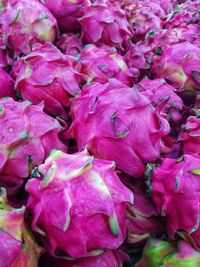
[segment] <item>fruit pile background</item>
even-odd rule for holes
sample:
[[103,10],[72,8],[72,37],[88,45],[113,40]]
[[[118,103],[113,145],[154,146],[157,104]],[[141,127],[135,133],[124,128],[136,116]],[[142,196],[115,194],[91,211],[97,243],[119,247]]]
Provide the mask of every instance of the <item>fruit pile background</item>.
[[174,267],[200,267],[200,80],[200,2],[196,0],[64,0],[0,0],[0,267]]

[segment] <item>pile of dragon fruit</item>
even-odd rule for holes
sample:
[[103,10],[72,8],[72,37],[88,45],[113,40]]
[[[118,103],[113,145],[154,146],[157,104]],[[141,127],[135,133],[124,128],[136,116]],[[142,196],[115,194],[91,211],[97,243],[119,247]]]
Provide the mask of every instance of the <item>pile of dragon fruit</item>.
[[200,0],[59,0],[0,0],[0,267],[168,267],[200,267],[200,79]]

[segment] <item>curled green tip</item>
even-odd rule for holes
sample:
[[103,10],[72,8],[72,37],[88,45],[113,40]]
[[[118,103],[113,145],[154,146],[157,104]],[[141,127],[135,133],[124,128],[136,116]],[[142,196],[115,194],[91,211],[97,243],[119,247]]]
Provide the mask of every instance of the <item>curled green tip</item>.
[[94,250],[89,253],[91,257],[92,256],[97,256],[102,254],[103,252],[104,254],[104,250],[99,250],[101,249],[97,250]]
[[0,109],[0,115],[2,115],[4,111],[4,108],[1,104]]
[[57,156],[62,154],[62,151],[54,149],[52,150],[51,151],[49,155],[51,157],[57,157]]
[[110,229],[113,234],[113,235],[118,236],[119,232],[119,226],[117,218],[115,214],[113,215],[115,216],[109,217],[109,225]]
[[200,168],[195,168],[197,169],[191,169],[190,172],[195,175],[200,176]]
[[0,190],[0,197],[8,198],[7,197],[7,190],[3,187],[1,187]]

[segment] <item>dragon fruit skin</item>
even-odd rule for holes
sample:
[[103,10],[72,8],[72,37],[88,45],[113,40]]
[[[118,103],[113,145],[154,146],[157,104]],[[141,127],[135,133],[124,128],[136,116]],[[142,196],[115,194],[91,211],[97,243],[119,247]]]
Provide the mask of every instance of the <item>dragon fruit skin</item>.
[[14,70],[14,75],[16,78],[15,87],[17,91],[21,94],[23,99],[31,101],[33,104],[37,104],[44,100],[45,110],[46,112],[54,116],[66,116],[66,112],[64,108],[65,107],[69,106],[69,98],[76,95],[80,93],[79,83],[82,79],[80,74],[78,73],[71,67],[67,57],[60,52],[56,47],[51,44],[46,43],[48,44],[36,46],[32,52],[26,56],[21,58],[15,63]]
[[40,0],[40,2],[45,4],[46,7],[50,10],[57,20],[59,28],[63,31],[70,31],[77,30],[80,28],[80,24],[78,20],[78,19],[82,17],[84,13],[83,8],[85,1],[86,0],[72,0],[74,1],[68,0],[57,0],[56,2],[52,0]]
[[179,234],[185,239],[193,245],[196,249],[200,250],[199,233],[199,202],[200,196],[198,192],[200,170],[199,172],[200,156],[196,154],[190,155],[185,154],[181,159],[170,159],[168,158],[164,159],[161,165],[153,170],[151,177],[152,185],[152,196],[157,209],[158,214],[160,214],[166,218],[168,234],[170,238],[174,240],[176,232]]
[[1,207],[0,214],[0,256],[1,254],[0,261],[0,267],[38,267],[38,259],[42,251],[33,238],[31,234],[25,225],[24,218],[25,206],[19,209],[15,209],[10,206],[9,205],[7,200],[6,191],[4,188],[1,188],[0,203]]
[[186,154],[189,154],[200,153],[200,118],[193,116],[189,116],[186,122],[187,123],[182,126],[182,130],[179,136],[179,142],[180,140],[183,148],[183,152]]
[[168,14],[168,17],[165,22],[165,27],[169,29],[171,28],[178,27],[183,25],[187,25],[195,23],[195,24],[199,24],[200,20],[199,10],[200,12],[199,1],[197,0],[188,0],[183,3],[178,5],[172,12]]
[[105,44],[111,46],[117,47],[122,49],[127,46],[129,41],[132,36],[132,32],[131,25],[128,23],[125,12],[121,9],[119,4],[116,2],[111,4],[110,1],[98,1],[93,4],[87,6],[85,12],[83,16],[79,21],[82,27],[82,36],[83,40],[87,43],[101,44]]
[[80,59],[76,67],[77,70],[85,76],[86,83],[95,82],[104,83],[108,81],[109,78],[115,78],[126,84],[130,86],[136,81],[139,74],[138,70],[135,68],[130,72],[122,56],[118,54],[116,49],[113,46],[112,48],[107,46],[101,47],[97,47],[94,45],[86,45],[82,51],[81,56],[80,54]]
[[[156,14],[154,13],[155,8],[156,3],[152,3],[149,1],[136,1],[135,3],[130,6],[128,14],[129,19],[129,23],[131,24],[134,31],[133,36],[136,41],[140,40],[144,40],[146,35],[148,35],[149,32],[153,31],[157,31],[161,30],[162,26],[162,21],[160,17]],[[165,13],[162,9],[161,15],[160,13],[159,15],[164,17]]]
[[132,44],[126,53],[124,59],[128,66],[130,71],[133,70],[138,69],[141,75],[143,75],[147,74],[151,67],[152,62],[154,53],[153,54],[152,49],[150,46],[146,46],[141,42],[139,42],[135,44]]
[[178,43],[166,48],[163,52],[161,56],[157,56],[157,57],[154,61],[153,72],[156,77],[164,78],[180,91],[183,90],[193,90],[195,89],[200,90],[200,80],[199,75],[200,71],[199,67],[200,61],[200,48],[193,45],[188,42],[184,42],[182,43]]
[[45,255],[43,261],[41,261],[41,266],[38,267],[87,267],[122,267],[122,263],[123,263],[129,260],[128,255],[126,254],[121,250],[110,250],[106,249],[105,252],[97,256],[89,257],[85,258],[75,261],[68,261],[63,259],[59,259],[54,257],[50,257],[49,255]]
[[[111,79],[108,83],[103,85],[96,83],[87,86],[82,89],[81,96],[74,99],[71,106],[71,115],[73,119],[72,125],[67,133],[69,135],[77,141],[79,150],[86,146],[95,157],[115,161],[117,167],[132,176],[140,177],[144,172],[144,162],[154,162],[160,156],[160,152],[164,147],[162,139],[169,131],[169,126],[167,121],[159,115],[151,105],[148,99],[136,90],[130,88],[115,79]],[[141,147],[143,148],[141,152]]]
[[163,101],[163,106],[161,109],[161,113],[164,113],[168,121],[171,122],[175,124],[182,122],[182,118],[183,102],[181,98],[176,94],[176,89],[172,86],[166,83],[167,82],[163,79],[157,79],[151,80],[147,78],[145,78],[137,84],[137,86],[138,90],[146,96],[151,102],[154,107],[158,107]]
[[14,83],[14,82],[10,75],[5,71],[4,70],[3,68],[0,68],[0,98],[5,97],[11,97],[15,98]]
[[177,0],[150,0],[150,2],[156,3],[161,6],[162,9],[164,10],[165,14],[168,14],[172,12],[176,7],[178,3],[177,4]]
[[153,42],[151,42],[150,46],[156,48],[154,47],[162,49],[161,50],[161,51],[166,47],[171,46],[171,45],[183,42],[189,42],[194,45],[198,47],[200,47],[200,36],[199,38],[200,25],[196,24],[190,24],[188,25],[183,25],[169,29],[164,29],[154,34],[153,38]]
[[126,245],[130,247],[137,248],[143,247],[149,238],[154,236],[158,236],[165,232],[165,228],[164,224],[160,221],[158,217],[153,203],[150,198],[149,199],[136,183],[131,186],[134,194],[134,204],[128,204],[126,217],[127,233]]
[[81,52],[83,48],[83,45],[80,39],[77,35],[70,33],[64,33],[59,39],[57,43],[57,47],[66,55],[77,57]]
[[43,112],[43,105],[31,105],[31,103],[27,101],[23,102],[16,102],[11,98],[2,98],[0,101],[0,123],[1,127],[0,138],[0,174],[1,176],[0,183],[10,188],[12,193],[20,187],[24,181],[24,178],[29,176],[32,169],[43,162],[53,148],[57,148],[66,151],[66,147],[59,141],[58,134],[63,129],[56,119],[52,118]]
[[33,178],[29,180],[26,186],[26,190],[29,194],[27,206],[32,215],[32,229],[37,232],[41,232],[45,234],[48,242],[48,250],[51,255],[56,255],[60,249],[63,256],[77,258],[98,255],[102,253],[104,249],[117,249],[122,243],[126,234],[125,219],[125,210],[127,202],[133,203],[133,197],[132,192],[121,183],[114,169],[115,164],[111,161],[99,160],[95,159],[84,151],[70,155],[54,149],[43,165],[39,165],[38,169],[44,179]]
[[143,255],[141,259],[135,266],[138,267],[161,267],[159,266],[168,267],[178,267],[182,266],[193,267],[198,267],[200,263],[200,253],[196,251],[187,243],[181,240],[176,243],[170,243],[167,241],[160,240],[156,239],[150,239],[143,252]]
[[37,42],[54,42],[55,38],[57,34],[57,23],[55,19],[48,9],[42,5],[39,1],[20,0],[5,0],[6,3],[1,13],[1,17],[0,22],[2,30],[6,37],[6,44],[14,50],[16,56],[22,53],[27,55],[31,50],[32,45]]

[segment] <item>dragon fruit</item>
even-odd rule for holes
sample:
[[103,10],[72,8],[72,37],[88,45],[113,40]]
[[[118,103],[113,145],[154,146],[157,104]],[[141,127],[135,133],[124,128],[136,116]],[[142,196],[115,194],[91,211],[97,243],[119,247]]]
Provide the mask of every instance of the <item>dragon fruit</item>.
[[176,89],[170,85],[166,83],[167,82],[163,79],[157,79],[151,80],[147,78],[145,78],[139,83],[137,85],[138,90],[146,96],[151,102],[153,106],[157,107],[161,106],[161,114],[162,114],[166,117],[168,121],[177,124],[181,122],[182,122],[182,116],[183,102],[181,98],[176,94]]
[[9,205],[7,200],[6,191],[4,188],[1,188],[0,203],[0,264],[1,267],[38,267],[38,259],[42,251],[33,238],[33,237],[25,225],[24,218],[25,206],[19,209],[15,209],[10,206]]
[[130,25],[127,20],[125,12],[121,9],[119,4],[116,2],[111,4],[109,0],[105,1],[97,1],[93,4],[91,3],[87,6],[83,17],[79,20],[82,27],[82,36],[83,40],[87,43],[104,44],[120,48],[122,49],[127,46],[129,41],[132,36],[132,30]]
[[174,240],[176,233],[192,244],[195,248],[200,249],[199,232],[200,234],[199,223],[199,206],[200,196],[198,192],[200,169],[199,170],[200,162],[200,156],[196,154],[190,155],[184,154],[180,159],[173,159],[167,158],[163,160],[161,165],[153,170],[151,177],[152,185],[152,196],[156,206],[158,214],[161,214],[166,220],[169,237]]
[[179,90],[196,90],[194,89],[200,90],[200,52],[200,48],[199,48],[188,42],[184,42],[182,43],[178,43],[166,48],[163,52],[161,56],[157,56],[157,57],[154,61],[153,72],[156,76],[164,78],[177,88]]
[[2,31],[3,36],[4,34],[5,43],[14,50],[16,56],[22,53],[27,55],[31,50],[32,45],[37,42],[54,42],[55,38],[57,34],[57,23],[55,19],[48,9],[41,4],[37,1],[21,0],[3,0],[1,13],[0,24]]
[[122,267],[123,263],[129,260],[128,256],[121,250],[110,250],[106,249],[105,252],[97,256],[89,257],[85,258],[75,261],[68,261],[63,259],[59,259],[54,257],[50,257],[49,255],[44,255],[40,263],[39,267],[87,267]]
[[183,42],[189,42],[194,45],[200,47],[200,38],[199,33],[200,29],[200,25],[196,24],[191,24],[187,25],[183,25],[169,29],[163,29],[162,31],[155,33],[152,40],[148,40],[147,44],[154,48],[160,49],[160,54],[161,54],[164,48],[172,45],[175,44]]
[[81,41],[77,35],[71,33],[67,33],[69,34],[64,34],[62,35],[57,43],[57,47],[66,55],[68,55],[76,57],[80,54],[83,48],[83,45]]
[[57,20],[59,28],[63,31],[70,31],[77,30],[80,28],[80,24],[78,20],[80,18],[83,16],[84,12],[83,5],[84,7],[85,0],[57,0],[56,2],[53,0],[40,0],[41,3],[45,4],[48,9],[50,10]]
[[140,71],[140,76],[145,76],[143,75],[148,74],[149,69],[150,70],[153,59],[154,53],[152,52],[152,48],[149,46],[147,46],[141,42],[139,42],[135,44],[132,44],[127,52],[124,57],[127,64],[129,68],[129,70],[133,72],[134,71],[137,69]]
[[168,14],[172,12],[176,7],[178,3],[178,1],[176,0],[150,0],[150,2],[156,3],[164,10],[165,14]]
[[171,28],[178,27],[183,25],[187,25],[195,23],[198,24],[200,21],[200,10],[199,1],[197,0],[188,0],[176,6],[176,8],[169,13],[167,18],[166,20],[165,27],[167,28]]
[[161,267],[159,266],[168,267],[178,267],[182,266],[193,267],[198,267],[200,264],[200,253],[196,251],[187,243],[183,241],[179,241],[176,243],[170,243],[167,241],[160,240],[156,239],[150,239],[144,250],[142,258],[135,266],[138,267]]
[[181,145],[182,143],[184,153],[189,154],[200,153],[200,118],[193,116],[189,116],[186,122],[187,123],[182,126],[182,130],[179,136],[179,141],[181,141]]
[[54,149],[43,164],[38,167],[39,172],[43,179],[39,178],[34,178],[29,180],[26,186],[26,190],[29,194],[27,206],[32,215],[32,229],[37,232],[45,236],[48,242],[48,250],[51,255],[76,258],[99,255],[106,249],[117,249],[122,243],[126,234],[125,219],[125,209],[128,202],[133,203],[133,197],[132,192],[121,183],[114,169],[115,165],[114,162],[95,159],[85,151],[80,152],[70,155]]
[[14,83],[14,82],[10,75],[5,71],[3,70],[5,69],[0,68],[0,98],[5,97],[11,97],[15,98]]
[[158,236],[164,233],[165,227],[163,223],[159,221],[158,217],[155,210],[154,204],[151,199],[146,196],[144,192],[141,188],[141,183],[132,183],[131,187],[134,194],[134,204],[128,204],[126,217],[127,219],[127,235],[126,244],[131,247],[137,248],[138,249],[144,245],[147,241],[149,237],[154,236]]
[[96,157],[115,161],[118,168],[131,175],[138,177],[144,174],[144,164],[147,162],[152,162],[159,158],[161,150],[166,150],[162,139],[169,131],[169,126],[167,121],[159,115],[151,105],[149,100],[135,89],[131,89],[117,80],[112,79],[104,85],[95,83],[85,87],[82,90],[81,96],[74,99],[71,106],[71,115],[73,119],[72,125],[66,135],[69,135],[77,141],[79,150],[88,145],[89,151]]
[[46,112],[54,116],[61,116],[66,117],[66,112],[64,108],[69,106],[69,98],[76,95],[80,93],[79,83],[81,80],[81,75],[74,70],[70,65],[68,58],[64,55],[53,45],[47,43],[47,44],[35,46],[32,52],[26,56],[19,59],[15,64],[13,73],[16,78],[15,88],[22,96],[24,100],[30,100],[32,103],[37,104],[44,100],[45,110]]
[[97,47],[94,45],[86,45],[83,50],[80,56],[80,59],[76,67],[76,69],[84,75],[86,80],[88,84],[91,82],[98,82],[103,83],[107,82],[109,78],[115,78],[126,84],[131,86],[136,80],[139,74],[138,70],[136,68],[132,68],[132,72],[130,72],[122,56],[118,54],[116,49],[113,46],[112,48],[107,46],[101,47]]
[[164,18],[165,14],[165,13],[160,6],[155,3],[148,1],[136,1],[131,5],[130,5],[126,13],[127,13],[129,19],[129,23],[131,24],[134,31],[134,32],[133,36],[135,41],[142,40],[144,40],[146,35],[153,31],[159,31],[162,27],[162,22],[161,18]]
[[31,105],[31,103],[27,101],[21,102],[16,102],[11,98],[2,98],[0,101],[0,123],[1,127],[0,138],[0,177],[1,175],[0,185],[6,186],[12,194],[18,190],[22,185],[24,181],[24,178],[28,177],[32,169],[43,162],[53,148],[61,149],[65,151],[66,149],[64,145],[58,140],[58,133],[61,132],[62,128],[58,121],[52,118],[43,112],[43,105]]

